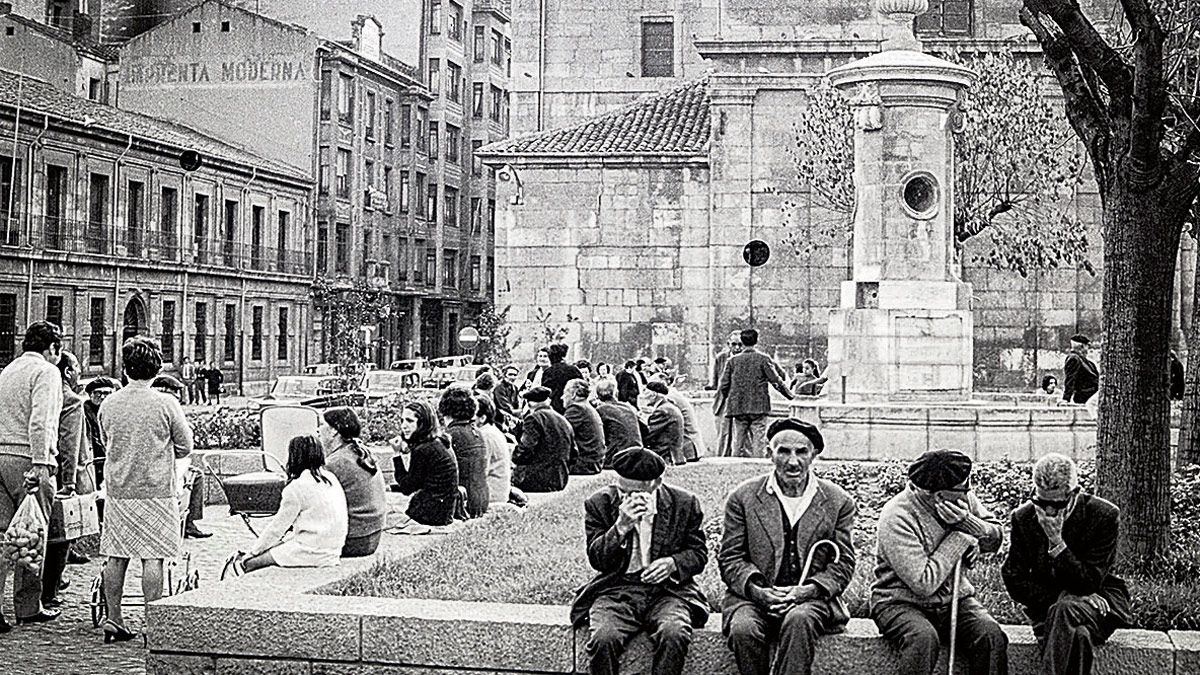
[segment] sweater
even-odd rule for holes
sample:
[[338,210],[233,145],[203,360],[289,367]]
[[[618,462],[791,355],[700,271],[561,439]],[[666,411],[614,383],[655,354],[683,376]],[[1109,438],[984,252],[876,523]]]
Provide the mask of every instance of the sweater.
[[457,460],[459,484],[467,490],[466,510],[469,517],[478,517],[487,512],[489,500],[487,479],[488,451],[482,438],[471,421],[453,421],[447,425],[446,432],[450,437],[452,450]]
[[440,526],[451,524],[453,517],[454,507],[458,499],[458,464],[447,443],[441,438],[432,438],[412,444],[409,464],[406,468],[402,455],[397,454],[393,460],[398,491],[406,495],[412,495],[406,513],[413,520],[423,525]]
[[316,480],[310,471],[305,471],[286,485],[282,493],[280,508],[249,551],[250,555],[257,555],[275,547],[291,529],[292,535],[277,554],[277,561],[283,566],[332,566],[337,564],[347,536],[347,523],[346,500],[337,478],[329,471],[321,469],[320,473],[329,483]]
[[62,394],[63,387],[60,372],[39,353],[27,351],[0,370],[0,455],[17,456],[31,459],[33,464],[56,467],[59,421],[63,403]]
[[511,473],[512,469],[511,454],[511,448],[505,434],[493,424],[486,424],[478,428],[479,434],[483,438],[487,451],[487,482],[489,499],[490,503],[507,503],[511,492]]
[[104,480],[109,498],[132,499],[172,498],[177,494],[174,486],[175,460],[190,455],[193,448],[193,434],[176,397],[150,389],[149,381],[131,380],[128,385],[110,395],[102,404],[99,412],[101,431],[107,451]]
[[[981,539],[943,525],[909,486],[886,504],[880,513],[877,536],[877,563],[870,601],[872,606],[888,602],[900,602],[931,609],[948,606],[952,595],[953,573],[956,562],[978,543],[982,552],[993,552],[999,549],[1002,537],[1002,527],[971,492],[969,498],[971,512],[986,524],[988,534]],[[961,579],[959,599],[974,596],[974,589],[964,571]]]
[[383,530],[386,523],[386,489],[382,473],[369,452],[352,444],[343,443],[326,456],[326,468],[336,476],[345,495],[348,518],[347,538],[353,539],[373,535]]

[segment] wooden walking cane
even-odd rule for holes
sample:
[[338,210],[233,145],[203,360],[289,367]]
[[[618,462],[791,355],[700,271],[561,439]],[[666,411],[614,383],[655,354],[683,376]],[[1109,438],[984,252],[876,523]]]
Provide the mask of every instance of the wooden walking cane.
[[952,587],[952,597],[950,623],[950,641],[949,654],[947,668],[948,675],[954,675],[956,652],[957,624],[958,616],[958,599],[960,591],[960,583],[962,563],[961,557],[955,563]]

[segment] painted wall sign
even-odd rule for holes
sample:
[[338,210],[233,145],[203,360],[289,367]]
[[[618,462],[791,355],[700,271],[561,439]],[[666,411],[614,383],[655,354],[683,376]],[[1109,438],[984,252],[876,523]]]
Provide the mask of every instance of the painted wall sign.
[[309,76],[307,64],[303,59],[288,60],[241,59],[215,63],[192,62],[182,63],[164,61],[149,63],[128,62],[121,68],[123,84],[148,86],[226,83],[257,83],[305,81]]

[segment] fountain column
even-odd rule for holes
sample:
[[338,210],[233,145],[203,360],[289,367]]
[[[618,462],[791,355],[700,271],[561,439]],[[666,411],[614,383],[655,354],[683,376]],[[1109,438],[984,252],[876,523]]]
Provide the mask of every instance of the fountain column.
[[954,142],[962,117],[959,101],[974,79],[971,70],[920,51],[921,45],[912,33],[912,19],[927,9],[927,0],[876,0],[885,38],[882,52],[830,71],[831,82],[849,99],[854,112],[854,177],[856,196],[853,237],[853,280],[842,283],[840,308],[831,312],[829,327],[830,396],[837,400],[844,381],[847,400],[967,400],[973,383],[973,319],[970,306],[971,288],[958,277],[953,229],[954,199]]

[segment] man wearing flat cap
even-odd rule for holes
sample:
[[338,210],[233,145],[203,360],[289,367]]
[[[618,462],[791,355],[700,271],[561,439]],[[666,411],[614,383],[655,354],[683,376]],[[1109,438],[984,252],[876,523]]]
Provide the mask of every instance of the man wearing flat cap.
[[575,446],[572,428],[568,421],[550,406],[551,392],[548,387],[536,386],[521,394],[528,403],[528,411],[522,421],[519,442],[513,453],[512,485],[525,492],[555,492],[564,489],[567,483],[569,464],[572,460]]
[[1012,537],[1009,553],[1001,571],[1009,595],[1025,609],[1041,648],[1042,673],[1046,675],[1084,675],[1091,673],[1094,645],[1104,642],[1116,629],[1130,624],[1130,595],[1125,581],[1113,573],[1116,557],[1120,510],[1110,502],[1080,490],[1077,465],[1067,456],[1051,453],[1039,460],[1033,468],[1033,498],[1011,513]]
[[[885,639],[899,650],[898,672],[913,675],[933,673],[936,668],[942,636],[949,635],[956,562],[962,560],[965,568],[972,564],[978,552],[996,552],[1000,547],[1003,529],[970,489],[971,458],[955,450],[928,450],[908,467],[908,486],[885,505],[878,520],[876,573],[870,598],[870,614]],[[1007,636],[974,596],[974,589],[964,573],[957,589],[957,646],[959,658],[967,662],[970,675],[1005,675],[1007,671]]]
[[1071,348],[1064,365],[1064,376],[1063,401],[1067,403],[1084,404],[1098,391],[1099,383],[1099,373],[1097,365],[1087,357],[1090,344],[1089,337],[1078,333],[1070,338]]
[[[850,616],[841,596],[853,574],[856,559],[851,535],[857,506],[842,488],[811,473],[814,459],[823,451],[824,441],[817,427],[794,417],[773,422],[766,432],[774,469],[765,476],[751,479],[736,488],[726,502],[722,545],[718,560],[722,578],[728,589],[722,605],[723,628],[741,675],[809,674],[818,636],[842,630]],[[779,640],[772,660],[768,644],[772,638]],[[804,570],[811,557],[811,568]]]
[[708,603],[695,580],[708,562],[702,510],[696,495],[662,482],[666,463],[657,453],[634,446],[617,454],[612,461],[618,482],[591,495],[585,502],[585,530],[589,563],[599,574],[579,591],[570,610],[574,625],[590,623],[591,635],[586,647],[592,675],[616,674],[625,644],[639,631],[646,630],[655,649],[651,671],[656,675],[681,675],[694,627],[702,627],[708,618]]
[[683,451],[684,429],[684,421],[682,413],[668,398],[669,389],[666,383],[659,378],[648,380],[639,397],[640,411],[643,416],[646,427],[642,432],[646,448],[657,453],[669,463],[678,465],[686,463],[687,459]]

